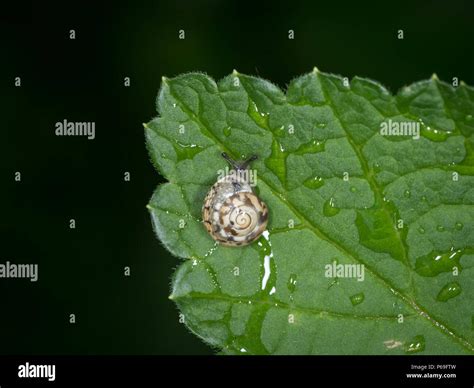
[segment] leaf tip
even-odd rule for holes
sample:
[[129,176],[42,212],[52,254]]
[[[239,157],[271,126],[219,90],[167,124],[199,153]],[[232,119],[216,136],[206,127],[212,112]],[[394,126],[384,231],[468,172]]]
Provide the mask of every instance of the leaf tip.
[[313,68],[313,73],[315,74],[319,74],[320,72],[320,71],[316,66],[314,67]]
[[436,73],[433,73],[431,77],[431,80],[438,81],[439,81],[439,79]]
[[168,297],[169,300],[174,300],[175,298],[174,294],[170,294]]
[[232,73],[234,76],[238,76],[239,74],[239,72],[235,69],[233,69]]
[[162,82],[163,84],[167,84],[168,82],[168,78],[166,76],[162,76]]

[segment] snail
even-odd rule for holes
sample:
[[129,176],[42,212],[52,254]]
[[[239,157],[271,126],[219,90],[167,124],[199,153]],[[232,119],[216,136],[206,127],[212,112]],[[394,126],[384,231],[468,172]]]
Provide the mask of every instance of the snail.
[[247,169],[250,163],[258,158],[255,155],[241,163],[234,162],[225,152],[221,155],[233,168],[230,173],[221,178],[213,185],[205,198],[202,210],[202,215],[204,226],[213,239],[223,245],[230,246],[242,246],[250,244],[258,238],[266,228],[268,220],[268,209],[266,205],[253,191],[249,183]]

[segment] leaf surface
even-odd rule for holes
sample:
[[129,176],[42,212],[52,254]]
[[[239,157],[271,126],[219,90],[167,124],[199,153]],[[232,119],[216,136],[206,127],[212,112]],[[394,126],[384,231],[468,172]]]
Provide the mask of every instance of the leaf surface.
[[[153,164],[169,182],[158,187],[148,204],[157,236],[172,254],[183,259],[173,276],[171,297],[184,315],[187,328],[223,354],[474,354],[474,271],[473,267],[474,139],[474,89],[463,84],[455,88],[434,78],[407,86],[394,96],[375,81],[356,77],[349,82],[340,77],[315,70],[290,82],[286,93],[266,80],[234,72],[217,83],[205,74],[191,73],[164,80],[156,102],[159,116],[145,125],[146,140]],[[257,193],[269,207],[268,233],[252,245],[240,248],[218,246],[201,223],[201,209],[204,197],[226,164],[220,155],[223,150],[237,160],[255,154],[260,158],[251,165],[257,172]],[[384,124],[404,128],[419,128],[419,135],[407,131],[405,136],[381,133]]]

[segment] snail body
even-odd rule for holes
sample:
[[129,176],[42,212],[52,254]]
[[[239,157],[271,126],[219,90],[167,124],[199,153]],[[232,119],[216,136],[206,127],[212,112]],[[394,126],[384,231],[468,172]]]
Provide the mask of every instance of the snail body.
[[205,199],[202,210],[202,215],[204,226],[213,239],[223,245],[230,246],[242,246],[250,244],[258,238],[266,228],[268,220],[268,209],[266,205],[253,191],[249,183],[244,174],[250,162],[257,158],[255,156],[240,164],[237,163],[228,157],[224,152],[222,155],[234,168],[231,173],[221,178],[212,186]]

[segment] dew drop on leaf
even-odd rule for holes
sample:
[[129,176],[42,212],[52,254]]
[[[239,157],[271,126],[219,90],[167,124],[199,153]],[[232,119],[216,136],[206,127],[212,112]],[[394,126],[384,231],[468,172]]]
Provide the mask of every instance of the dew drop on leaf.
[[288,280],[287,284],[288,290],[292,293],[295,291],[296,287],[297,275],[295,274],[291,274]]
[[303,155],[309,153],[314,153],[321,152],[325,150],[325,144],[324,142],[320,142],[316,140],[312,140],[311,142],[305,143],[300,146],[294,153],[298,155]]
[[269,114],[264,112],[259,111],[258,107],[256,103],[252,101],[249,105],[248,108],[248,114],[257,124],[263,128],[268,128],[268,118]]
[[276,129],[275,129],[274,133],[276,137],[280,137],[284,136],[285,132],[285,127],[283,124],[282,126]]
[[324,185],[324,180],[320,177],[314,177],[309,179],[308,179],[304,182],[304,186],[308,187],[306,188],[315,189],[319,188]]
[[415,264],[415,269],[418,274],[422,276],[431,277],[436,276],[441,273],[446,272],[451,272],[454,267],[461,268],[460,260],[464,252],[460,249],[456,250],[453,246],[449,251],[445,252],[435,251],[430,252],[428,255],[422,256],[417,258]]
[[439,292],[436,298],[437,301],[445,302],[457,296],[461,293],[462,289],[458,282],[453,281],[455,282],[450,282],[445,285]]
[[364,292],[363,294],[362,292],[351,296],[350,299],[351,302],[353,306],[355,306],[363,302],[365,298]]
[[323,214],[327,217],[331,217],[337,215],[340,211],[340,209],[336,207],[334,198],[332,197],[326,201],[323,206]]
[[273,256],[273,252],[270,240],[270,234],[266,229],[262,234],[257,244],[259,248],[259,255],[261,259],[263,266],[263,271],[261,283],[261,290],[269,290],[270,294],[274,294],[276,291],[276,289],[273,291],[276,281],[276,273]]
[[436,142],[440,142],[445,141],[452,132],[438,130],[432,128],[428,126],[422,126],[421,131],[421,135],[426,138],[432,141]]
[[409,341],[405,343],[404,349],[406,353],[415,353],[423,351],[425,348],[425,339],[423,335],[418,335]]

